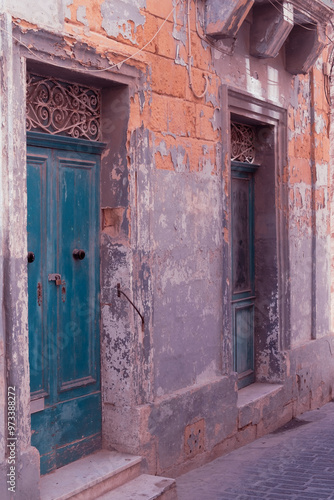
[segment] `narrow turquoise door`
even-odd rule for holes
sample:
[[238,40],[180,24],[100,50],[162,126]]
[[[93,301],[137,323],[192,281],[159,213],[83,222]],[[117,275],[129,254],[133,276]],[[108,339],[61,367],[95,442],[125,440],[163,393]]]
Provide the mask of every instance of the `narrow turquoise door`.
[[90,144],[83,140],[51,137],[44,134],[29,133],[27,154],[28,232],[28,274],[29,338],[32,444],[39,450],[41,457],[41,473],[44,474],[101,448],[101,405],[99,339],[99,174],[101,143]]
[[232,272],[232,289],[233,359],[234,369],[238,374],[238,387],[241,388],[254,382],[255,378],[254,365],[254,318],[255,294],[254,247],[254,173],[258,167],[240,162],[232,162]]

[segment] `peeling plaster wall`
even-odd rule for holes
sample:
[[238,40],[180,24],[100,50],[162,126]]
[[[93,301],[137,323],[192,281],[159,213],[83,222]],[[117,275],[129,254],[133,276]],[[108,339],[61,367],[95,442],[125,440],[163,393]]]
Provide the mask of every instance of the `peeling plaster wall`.
[[26,0],[23,2],[20,0],[1,0],[0,7],[1,11],[5,11],[10,13],[13,16],[33,24],[41,28],[48,28],[57,31],[63,29],[66,10],[69,5],[73,3],[73,0],[44,0],[40,1],[32,0]]
[[1,244],[0,256],[2,273],[1,278],[2,294],[0,321],[1,396],[0,449],[0,488],[4,499],[13,498],[8,491],[7,479],[8,467],[7,463],[8,449],[7,419],[8,415],[8,386],[15,387],[15,403],[16,407],[15,426],[16,445],[15,450],[16,485],[16,496],[23,498],[33,497],[39,494],[38,488],[39,474],[39,454],[30,445],[30,424],[29,355],[27,347],[28,331],[27,283],[26,266],[27,245],[26,234],[26,178],[22,165],[25,161],[25,130],[23,125],[25,118],[22,105],[25,100],[24,96],[25,66],[21,60],[18,48],[13,44],[11,18],[8,14],[0,17],[0,48],[3,55],[1,77],[2,96],[0,109],[1,123],[0,139],[2,155],[0,178]]
[[[334,170],[332,166],[334,163],[334,130],[331,124],[329,137],[330,139],[330,167],[328,170],[328,179],[330,188],[329,193],[330,221],[329,220],[330,232],[330,270],[329,274],[330,284],[330,288],[331,320],[330,325],[331,331],[334,331],[334,187]],[[330,93],[332,99],[334,95],[334,91],[333,80],[330,86]],[[330,121],[332,125],[334,116],[334,108],[332,107],[330,114]]]
[[[171,11],[176,1],[137,0],[116,2],[105,0],[70,0],[32,4],[2,0],[0,7],[19,19],[15,21],[19,35],[58,72],[63,66],[73,80],[91,82],[103,88],[103,140],[109,144],[102,158],[101,187],[101,365],[103,404],[103,446],[142,455],[148,471],[175,474],[266,433],[303,411],[330,400],[332,392],[334,342],[329,329],[330,271],[330,247],[333,243],[331,213],[333,172],[329,161],[328,106],[324,96],[323,54],[309,75],[292,77],[284,68],[284,47],[276,58],[260,60],[249,55],[249,38],[252,26],[251,14],[240,29],[235,45],[218,42],[223,51],[213,49],[196,34],[194,6],[191,2],[192,86],[198,94],[204,91],[207,76],[207,91],[202,99],[195,97],[189,86],[186,5],[181,3],[151,43],[147,45]],[[270,142],[258,150],[262,164],[256,178],[257,214],[257,284],[262,299],[258,304],[257,377],[261,382],[282,383],[278,392],[254,406],[238,411],[236,377],[231,366],[230,256],[229,95],[227,88],[254,100],[247,120],[270,130]],[[9,262],[14,266],[11,299],[20,308],[20,314],[4,299],[12,325],[10,332],[26,332],[27,314],[24,240],[15,245],[17,234],[25,234],[25,213],[23,207],[13,231],[7,218],[10,174],[2,172],[1,204],[5,207],[1,221],[2,249],[8,232],[13,239],[11,249],[19,253],[1,257],[0,270]],[[189,428],[194,425],[203,427],[203,448],[193,457],[187,453]],[[29,448],[28,390],[20,407],[24,454],[34,453]],[[116,283],[132,298],[146,320],[142,331],[139,317],[126,300],[117,297]],[[23,373],[22,388],[28,384],[27,345],[21,337],[19,350]],[[16,175],[20,185],[11,188],[18,199],[25,199],[24,176]],[[271,117],[278,109],[287,116],[286,128]],[[120,63],[129,56],[133,58],[106,73],[90,71]],[[24,172],[24,136],[20,135],[21,164],[16,167]],[[289,301],[288,316],[283,322],[280,313],[283,301]],[[8,108],[2,110],[3,123],[10,123]],[[13,84],[16,90],[24,88],[23,81]],[[261,101],[268,114],[260,116]],[[2,32],[3,47],[10,43]],[[287,201],[280,198],[282,189],[287,193]],[[282,263],[282,253],[287,256],[286,268]],[[21,47],[23,57],[33,57]],[[204,25],[200,10],[199,29]],[[2,89],[9,88],[2,76]],[[14,56],[5,55],[8,65]],[[21,93],[16,102],[24,104]],[[52,38],[49,31],[61,34]],[[21,276],[15,285],[15,273]]]
[[218,178],[209,174],[160,171],[156,175],[154,192],[156,193],[154,211],[157,215],[153,229],[153,236],[156,243],[153,272],[155,277],[154,318],[153,329],[157,334],[154,339],[155,366],[155,393],[158,397],[188,386],[211,379],[219,373],[220,365],[220,354],[219,350],[222,320],[221,296],[220,287],[222,278],[221,225],[217,212],[220,206],[220,182]]
[[[136,43],[135,34],[139,25],[143,26],[145,22],[145,16],[141,13],[140,9],[146,7],[146,0],[121,0],[115,3],[113,0],[105,0],[101,6],[101,14],[103,19],[102,23],[102,27],[106,32],[108,36],[116,37],[120,35],[134,43]],[[132,25],[134,25],[134,36],[132,33]],[[126,17],[127,21],[124,22]]]

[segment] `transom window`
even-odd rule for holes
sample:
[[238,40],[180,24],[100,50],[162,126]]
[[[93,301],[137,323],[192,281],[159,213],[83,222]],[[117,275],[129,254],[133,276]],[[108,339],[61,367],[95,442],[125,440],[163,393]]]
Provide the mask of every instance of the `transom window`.
[[231,122],[231,160],[249,163],[254,163],[255,157],[255,131],[254,127],[248,125]]
[[101,95],[98,89],[86,87],[80,84],[70,83],[40,76],[32,74],[28,74],[27,81],[27,130],[43,132],[55,135],[60,135],[86,139],[92,141],[99,141],[101,137]]

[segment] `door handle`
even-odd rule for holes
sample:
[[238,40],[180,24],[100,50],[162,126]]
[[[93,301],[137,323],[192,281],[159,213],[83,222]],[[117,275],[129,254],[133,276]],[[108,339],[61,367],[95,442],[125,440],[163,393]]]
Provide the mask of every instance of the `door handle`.
[[35,259],[35,254],[32,252],[28,252],[27,258],[28,262],[28,263],[32,263]]
[[56,273],[53,273],[48,275],[48,280],[51,281],[55,281],[56,286],[60,286],[62,284],[61,275]]
[[83,260],[85,257],[85,251],[82,249],[74,249],[72,254],[74,258],[74,259],[79,260]]

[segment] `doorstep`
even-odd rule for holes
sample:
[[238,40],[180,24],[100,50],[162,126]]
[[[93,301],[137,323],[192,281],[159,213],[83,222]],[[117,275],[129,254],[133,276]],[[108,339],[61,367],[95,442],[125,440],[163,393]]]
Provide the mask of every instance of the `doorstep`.
[[[269,432],[286,423],[292,417],[281,408],[280,393],[283,389],[283,385],[279,384],[255,383],[238,391],[238,399],[237,403],[238,413],[238,430],[247,429],[247,440],[251,440]],[[282,409],[281,416],[278,408]]]
[[173,500],[177,500],[176,483],[175,479],[171,479],[163,477],[153,476],[144,474],[130,482],[96,499],[97,500]]
[[94,500],[100,496],[134,479],[140,474],[141,462],[141,457],[105,450],[101,450],[97,452],[58,469],[54,472],[41,477],[40,486],[41,500],[66,500],[71,499],[90,500]]

